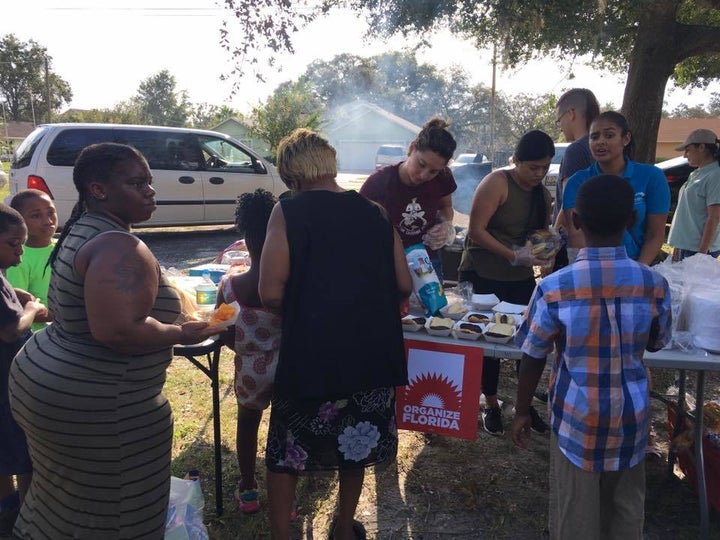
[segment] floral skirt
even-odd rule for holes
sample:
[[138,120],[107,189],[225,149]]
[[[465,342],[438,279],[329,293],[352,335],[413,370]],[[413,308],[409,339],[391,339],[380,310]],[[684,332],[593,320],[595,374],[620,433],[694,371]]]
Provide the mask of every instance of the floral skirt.
[[398,443],[395,410],[395,387],[385,387],[329,399],[300,399],[277,395],[273,397],[266,451],[266,463],[269,470],[274,472],[296,474],[308,472],[356,469],[391,462],[396,456]]

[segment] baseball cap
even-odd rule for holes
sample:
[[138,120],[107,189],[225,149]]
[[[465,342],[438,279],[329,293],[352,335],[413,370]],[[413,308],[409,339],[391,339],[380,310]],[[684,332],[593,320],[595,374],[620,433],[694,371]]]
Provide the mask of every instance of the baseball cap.
[[684,151],[687,146],[691,144],[702,144],[715,145],[717,141],[717,136],[713,131],[706,129],[695,129],[688,135],[683,144],[675,148],[676,151]]

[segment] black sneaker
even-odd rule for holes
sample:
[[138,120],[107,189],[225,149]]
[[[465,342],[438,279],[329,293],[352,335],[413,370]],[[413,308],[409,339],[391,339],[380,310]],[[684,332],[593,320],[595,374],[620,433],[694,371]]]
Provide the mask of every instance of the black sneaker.
[[546,433],[549,429],[549,427],[541,417],[535,408],[531,406],[529,409],[529,412],[531,424],[531,430],[536,433],[541,434]]
[[484,409],[482,414],[484,430],[492,435],[504,435],[504,430],[502,420],[502,415],[500,407],[495,407]]

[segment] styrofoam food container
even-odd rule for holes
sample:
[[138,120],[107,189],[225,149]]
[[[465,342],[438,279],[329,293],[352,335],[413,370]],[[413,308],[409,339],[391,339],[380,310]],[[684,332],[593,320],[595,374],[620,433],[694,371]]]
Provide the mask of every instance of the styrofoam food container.
[[[422,324],[413,321],[412,323],[407,323],[403,322],[402,325],[403,331],[416,332],[424,327],[424,323]],[[427,318],[419,316],[411,315],[407,315],[400,320],[405,321],[422,318],[427,322]]]
[[507,337],[501,337],[489,336],[487,333],[492,330],[495,323],[491,323],[486,326],[483,332],[483,336],[486,341],[494,343],[498,343],[505,344],[512,340],[517,332],[517,326],[512,335]]
[[[488,318],[489,322],[493,322],[494,313],[490,312],[478,311],[469,311],[469,312],[465,314],[461,320],[464,321],[471,322],[473,321],[469,321],[469,317],[472,315],[482,315]],[[483,323],[473,323],[476,324],[485,324]]]
[[[484,329],[484,325],[479,323],[471,323],[466,321],[460,320],[455,324],[453,328],[455,336],[459,339],[473,340],[477,340],[483,333]],[[478,332],[464,332],[460,329],[461,325],[470,325],[477,328]]]
[[431,335],[442,337],[447,337],[451,334],[452,330],[452,326],[446,329],[440,329],[442,330],[434,329],[430,328],[431,321],[437,317],[430,317],[426,319],[425,327],[426,331]]
[[[442,316],[456,321],[462,319],[463,316],[469,312],[469,308],[461,303],[457,302],[443,307],[439,311]],[[453,306],[459,306],[462,310],[455,312],[451,312],[450,309]]]

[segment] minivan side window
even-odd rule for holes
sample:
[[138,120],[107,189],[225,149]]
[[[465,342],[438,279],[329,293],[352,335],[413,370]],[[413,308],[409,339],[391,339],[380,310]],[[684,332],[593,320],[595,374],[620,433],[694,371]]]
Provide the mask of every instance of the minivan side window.
[[206,136],[198,136],[205,167],[209,170],[224,170],[232,172],[260,173],[265,174],[267,173],[261,162],[258,161],[240,147],[225,139]]
[[37,147],[47,132],[47,127],[39,127],[26,138],[25,138],[16,151],[13,159],[11,165],[12,168],[23,168],[29,166],[33,155]]
[[72,167],[81,151],[87,146],[102,142],[113,142],[113,135],[111,130],[102,128],[90,129],[73,129],[71,128],[60,132],[50,145],[47,154],[47,160],[50,165]]
[[168,146],[169,139],[174,138],[161,131],[122,129],[116,129],[115,134],[116,142],[129,145],[134,147],[143,154],[147,161],[150,169],[174,169],[175,156],[172,145]]

